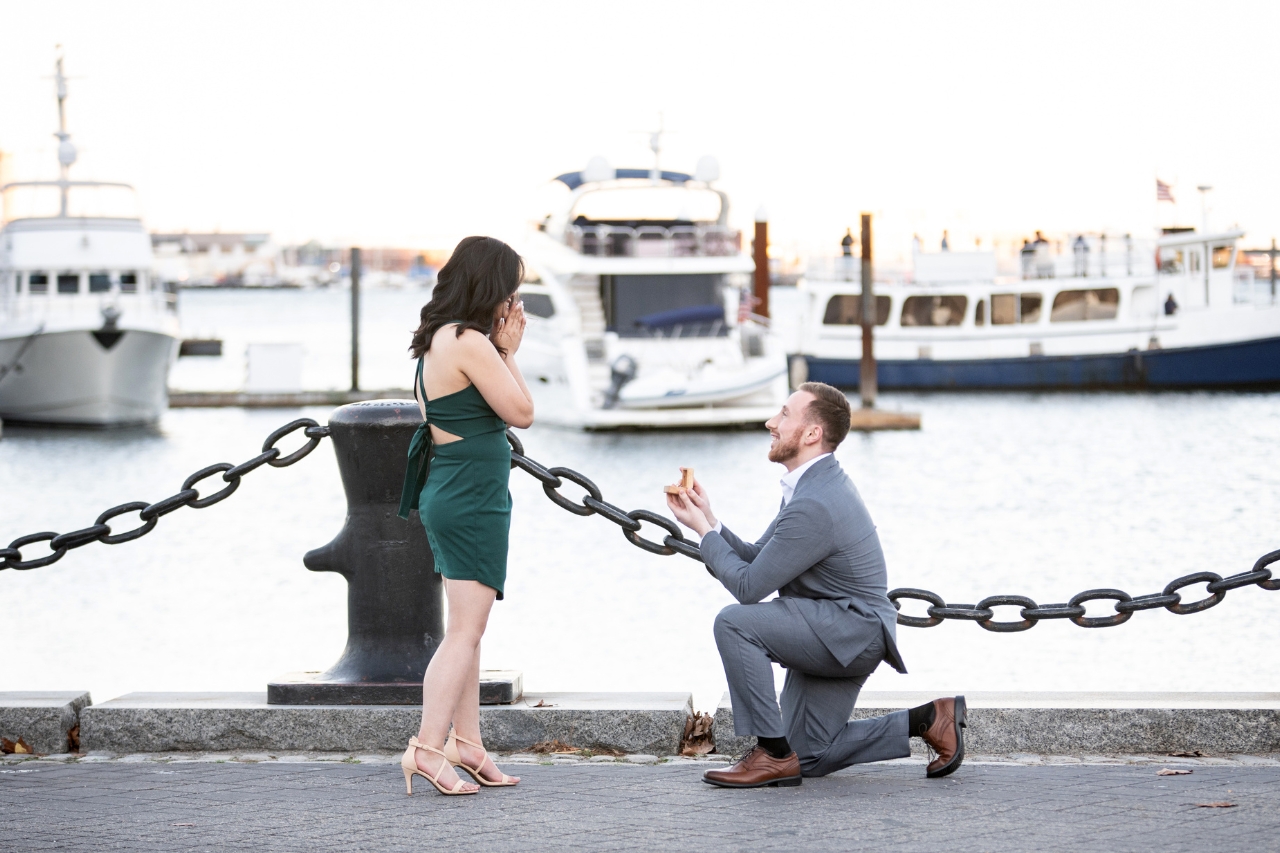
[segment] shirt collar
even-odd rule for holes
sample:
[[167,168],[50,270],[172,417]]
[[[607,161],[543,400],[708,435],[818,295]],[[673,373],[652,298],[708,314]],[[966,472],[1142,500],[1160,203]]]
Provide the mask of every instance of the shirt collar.
[[782,489],[782,497],[784,505],[790,502],[794,494],[795,489],[799,481],[806,471],[822,459],[832,456],[832,453],[828,452],[820,455],[799,466],[782,477],[780,481]]

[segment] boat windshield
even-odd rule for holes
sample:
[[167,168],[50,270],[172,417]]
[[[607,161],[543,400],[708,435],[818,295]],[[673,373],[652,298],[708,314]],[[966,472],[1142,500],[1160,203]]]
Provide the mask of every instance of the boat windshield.
[[640,184],[628,186],[607,187],[585,193],[579,198],[572,213],[575,224],[594,223],[629,224],[647,222],[670,223],[716,222],[720,215],[722,200],[716,192],[707,188]]
[[57,182],[10,183],[3,190],[3,222],[31,218],[52,218],[64,215],[69,217],[138,219],[140,215],[135,192],[132,187],[122,184],[68,182],[66,186],[66,211],[62,208],[64,188]]

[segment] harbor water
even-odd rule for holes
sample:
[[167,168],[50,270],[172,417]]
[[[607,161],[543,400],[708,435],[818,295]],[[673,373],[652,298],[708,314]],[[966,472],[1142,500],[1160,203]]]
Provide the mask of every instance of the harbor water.
[[[927,587],[951,602],[972,603],[994,593],[1027,595],[1041,603],[1063,602],[1084,588],[1115,587],[1134,595],[1157,592],[1179,574],[1245,572],[1260,554],[1280,547],[1280,394],[1168,393],[1164,394],[1059,394],[883,395],[882,406],[922,412],[922,431],[850,436],[836,454],[872,511],[887,556],[890,586]],[[85,546],[47,568],[0,574],[4,605],[0,619],[0,690],[89,688],[98,702],[134,690],[264,690],[266,681],[291,670],[324,669],[337,659],[345,638],[345,583],[339,575],[307,572],[300,558],[341,529],[345,507],[332,450],[327,443],[292,468],[255,470],[230,499],[204,510],[183,509],[162,518],[154,532],[130,544]],[[550,503],[532,477],[512,471],[514,508],[506,601],[496,603],[482,653],[485,667],[523,669],[528,690],[693,690],[698,708],[710,710],[725,687],[710,624],[731,598],[697,563],[681,556],[659,557],[634,548],[607,520],[572,516]],[[868,680],[868,690],[1280,690],[1280,661],[1265,651],[1280,639],[1280,595],[1249,586],[1203,614],[1142,612],[1120,627],[1086,631],[1066,621],[1043,622],[1028,633],[994,634],[966,622],[897,630],[908,675],[883,667]],[[170,409],[156,428],[100,431],[7,426],[0,444],[0,538],[87,526],[106,507],[173,494],[188,474],[213,462],[247,460],[273,428],[297,416],[326,420],[329,410]],[[682,465],[695,467],[724,523],[754,539],[777,511],[781,467],[768,462],[764,430],[587,434],[536,426],[522,434],[527,452],[539,462],[582,470],[617,506],[665,511],[661,491]],[[306,388],[346,387],[348,358],[343,292],[185,292],[181,298],[187,334],[215,334],[226,340],[223,359],[182,359],[170,379],[176,390],[231,390],[243,383],[246,343],[303,343]],[[405,350],[424,292],[371,290],[364,305],[363,386],[407,388],[412,372]],[[1093,602],[1089,615],[1110,613],[1108,602]],[[1199,585],[1183,591],[1187,601],[1204,594]]]

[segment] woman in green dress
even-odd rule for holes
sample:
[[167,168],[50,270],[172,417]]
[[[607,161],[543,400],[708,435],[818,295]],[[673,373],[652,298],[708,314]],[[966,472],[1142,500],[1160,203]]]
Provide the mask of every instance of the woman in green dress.
[[443,794],[475,794],[480,788],[459,778],[454,766],[464,769],[481,787],[513,786],[519,779],[502,774],[482,746],[479,724],[480,645],[493,601],[503,599],[511,505],[509,490],[510,448],[504,435],[508,425],[526,429],[533,421],[533,400],[514,358],[520,346],[526,321],[517,290],[523,278],[523,261],[508,245],[491,237],[469,237],[460,242],[441,271],[430,301],[424,307],[410,349],[416,361],[415,396],[425,417],[411,444],[400,511],[404,518],[417,508],[433,552],[436,571],[443,576],[448,608],[446,635],[430,662],[424,678],[422,724],[401,760],[409,794],[414,774],[425,777]]

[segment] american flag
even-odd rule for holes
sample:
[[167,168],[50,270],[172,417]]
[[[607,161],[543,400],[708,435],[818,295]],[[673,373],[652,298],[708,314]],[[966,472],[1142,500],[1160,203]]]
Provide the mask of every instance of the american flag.
[[740,292],[739,308],[737,322],[744,323],[750,319],[752,313],[752,309],[759,305],[761,300],[754,296],[749,288],[742,288]]
[[1161,201],[1176,202],[1171,191],[1171,186],[1157,179],[1156,181],[1157,201]]

